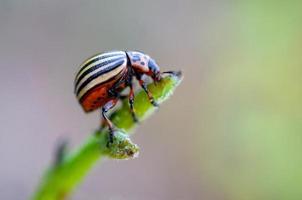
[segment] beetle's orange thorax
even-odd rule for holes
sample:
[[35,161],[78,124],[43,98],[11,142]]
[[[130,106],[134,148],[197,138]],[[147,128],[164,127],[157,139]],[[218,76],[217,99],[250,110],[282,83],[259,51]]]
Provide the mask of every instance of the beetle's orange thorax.
[[149,56],[140,52],[134,51],[128,51],[127,54],[129,57],[131,66],[136,72],[141,73],[148,73],[149,69],[148,67],[148,63],[150,58]]

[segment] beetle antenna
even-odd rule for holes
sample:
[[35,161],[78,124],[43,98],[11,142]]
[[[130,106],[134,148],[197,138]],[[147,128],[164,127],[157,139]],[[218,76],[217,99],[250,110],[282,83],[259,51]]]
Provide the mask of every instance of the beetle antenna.
[[180,71],[164,71],[166,72],[162,72],[162,74],[171,74],[177,76],[181,76],[182,74],[182,72]]
[[175,71],[165,71],[163,72],[161,73],[163,74],[175,74]]

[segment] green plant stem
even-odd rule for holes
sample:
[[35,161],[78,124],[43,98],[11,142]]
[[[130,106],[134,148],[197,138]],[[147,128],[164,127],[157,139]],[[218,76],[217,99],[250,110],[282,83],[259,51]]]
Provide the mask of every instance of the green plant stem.
[[[32,199],[37,200],[61,200],[68,196],[81,181],[93,166],[102,158],[107,157],[117,159],[126,159],[134,157],[138,152],[138,146],[131,142],[131,141],[125,132],[129,132],[137,126],[133,121],[129,108],[128,100],[124,100],[120,108],[113,112],[110,118],[119,129],[116,131],[113,144],[108,146],[108,137],[107,130],[96,131],[96,133],[88,136],[90,137],[78,148],[73,152],[65,154],[61,159],[48,169]],[[165,76],[161,81],[156,84],[152,83],[148,85],[148,88],[153,95],[156,101],[160,104],[167,99],[171,95],[182,79],[181,73],[173,73]],[[144,91],[141,90],[136,93],[134,101],[134,108],[140,123],[158,108],[151,105]]]

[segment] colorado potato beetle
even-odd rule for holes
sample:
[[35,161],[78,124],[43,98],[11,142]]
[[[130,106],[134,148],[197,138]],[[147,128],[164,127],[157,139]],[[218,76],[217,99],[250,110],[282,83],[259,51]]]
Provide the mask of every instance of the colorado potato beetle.
[[156,82],[160,80],[161,78],[160,68],[151,57],[143,53],[136,51],[113,51],[100,54],[94,55],[82,63],[75,77],[75,87],[74,91],[79,102],[85,112],[90,112],[95,110],[101,108],[101,113],[103,117],[103,124],[108,125],[110,140],[112,142],[114,126],[105,113],[115,106],[120,98],[122,97],[121,92],[127,87],[131,88],[128,96],[131,114],[134,120],[137,121],[133,106],[134,102],[133,76],[137,79],[140,85],[147,94],[150,101],[155,107],[157,104],[154,100],[152,95],[147,89],[145,81],[142,78],[144,74],[150,77]]

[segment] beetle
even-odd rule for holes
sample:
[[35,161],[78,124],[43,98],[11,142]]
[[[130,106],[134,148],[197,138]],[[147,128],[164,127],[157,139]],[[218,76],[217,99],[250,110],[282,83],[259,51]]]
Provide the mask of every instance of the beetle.
[[100,108],[103,119],[103,124],[109,128],[109,141],[113,142],[114,126],[106,114],[108,111],[116,105],[119,99],[123,97],[121,93],[125,88],[129,87],[130,89],[128,96],[131,113],[134,121],[137,122],[137,118],[135,114],[133,106],[134,102],[133,76],[137,79],[140,85],[146,93],[150,101],[154,106],[158,106],[149,90],[148,89],[144,80],[142,78],[144,74],[152,78],[154,82],[160,81],[161,77],[160,68],[150,56],[141,52],[135,51],[111,51],[105,53],[94,55],[82,63],[76,75],[74,85],[74,91],[79,102],[85,112],[88,113]]

